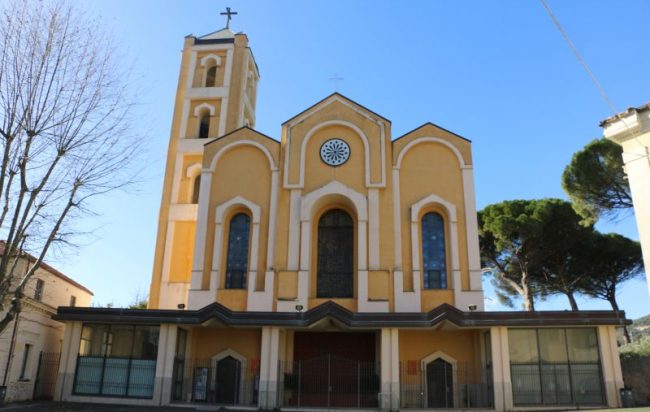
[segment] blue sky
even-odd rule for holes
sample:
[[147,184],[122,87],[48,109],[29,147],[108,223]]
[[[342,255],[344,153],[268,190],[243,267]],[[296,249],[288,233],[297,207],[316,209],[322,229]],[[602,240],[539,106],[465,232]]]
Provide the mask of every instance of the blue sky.
[[[143,103],[136,114],[148,130],[147,159],[142,166],[149,179],[134,192],[112,194],[97,204],[101,219],[83,225],[97,227],[94,239],[71,255],[50,257],[50,262],[94,291],[95,302],[125,305],[149,289],[161,188],[183,38],[187,34],[203,35],[225,26],[220,12],[228,5],[238,12],[231,25],[233,30],[246,32],[261,73],[257,109],[257,130],[278,139],[281,123],[336,90],[393,121],[393,139],[429,120],[472,140],[478,208],[510,198],[565,197],[560,185],[560,175],[574,152],[602,134],[598,122],[612,114],[538,1],[421,1],[401,2],[379,1],[224,1],[95,0],[78,3],[97,15],[112,30],[124,54],[124,65],[133,62]],[[619,110],[650,101],[650,57],[644,42],[650,17],[650,1],[570,1],[549,0],[550,5]],[[620,304],[632,319],[650,313],[650,299],[643,279],[627,283],[620,294]],[[600,229],[638,238],[633,216],[599,224]],[[568,309],[566,298],[557,297],[538,305],[539,309]],[[579,300],[581,309],[609,308],[605,301]],[[500,309],[489,286],[486,281],[487,308]],[[344,80],[330,80],[337,75]]]

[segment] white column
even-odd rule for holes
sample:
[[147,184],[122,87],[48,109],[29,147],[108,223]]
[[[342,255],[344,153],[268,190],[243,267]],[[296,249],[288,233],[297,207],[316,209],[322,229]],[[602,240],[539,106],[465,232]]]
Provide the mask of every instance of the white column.
[[260,376],[259,405],[260,409],[267,410],[271,410],[277,408],[278,371],[280,340],[279,341],[280,331],[278,327],[262,327],[262,333],[260,363]]
[[612,408],[621,407],[620,394],[620,390],[623,386],[623,380],[621,367],[616,338],[616,331],[614,326],[598,326],[598,336],[601,362],[607,405]]
[[494,408],[496,412],[512,410],[513,406],[512,389],[510,370],[508,331],[507,327],[492,327],[490,330],[491,348],[493,377],[494,403]]
[[59,401],[67,401],[72,394],[78,355],[81,338],[82,326],[82,322],[76,321],[65,323],[64,339],[62,345],[62,350],[57,377],[56,386],[54,396],[54,400]]
[[171,401],[174,359],[176,351],[176,345],[177,325],[161,324],[159,332],[158,353],[157,357],[154,386],[153,399],[154,403],[158,405],[168,405]]
[[381,371],[381,376],[380,409],[384,411],[396,411],[400,409],[399,366],[399,330],[396,328],[381,328],[381,361],[380,365]]

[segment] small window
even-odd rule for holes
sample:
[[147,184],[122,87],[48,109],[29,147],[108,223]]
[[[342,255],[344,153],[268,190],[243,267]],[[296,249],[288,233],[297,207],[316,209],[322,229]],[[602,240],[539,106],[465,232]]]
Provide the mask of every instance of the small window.
[[32,345],[30,344],[26,344],[24,348],[20,375],[19,379],[22,380],[26,380],[27,378],[27,368],[28,368],[30,353],[31,355]]
[[444,220],[440,214],[431,212],[425,214],[422,218],[422,248],[423,270],[423,283],[425,289],[447,289],[446,253]]
[[70,297],[70,301],[69,306],[71,307],[75,307],[76,305],[76,296],[72,295]]
[[199,131],[199,138],[208,138],[209,136],[210,122],[210,117],[207,113],[202,116],[200,120]]
[[38,301],[41,301],[43,296],[44,285],[44,281],[41,279],[37,279],[34,294],[34,299]]
[[192,197],[191,202],[194,204],[198,204],[199,202],[200,184],[201,180],[201,176],[199,174],[194,180],[193,186]]
[[208,69],[206,77],[206,82],[205,86],[208,87],[214,87],[216,86],[216,82],[217,66],[213,66]]

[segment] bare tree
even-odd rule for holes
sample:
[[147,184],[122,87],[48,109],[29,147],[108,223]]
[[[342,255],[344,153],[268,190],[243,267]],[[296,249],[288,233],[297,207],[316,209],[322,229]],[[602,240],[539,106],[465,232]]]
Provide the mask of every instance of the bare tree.
[[[1,333],[20,311],[25,286],[51,248],[72,246],[78,232],[74,227],[79,218],[92,213],[90,199],[133,183],[134,162],[141,147],[139,136],[134,135],[130,115],[134,100],[128,81],[128,71],[121,69],[109,36],[101,30],[101,24],[63,2],[32,2],[14,1],[4,5],[0,19],[0,235],[5,242],[0,261],[0,330]],[[26,273],[18,273],[16,262],[27,251],[38,258]]]

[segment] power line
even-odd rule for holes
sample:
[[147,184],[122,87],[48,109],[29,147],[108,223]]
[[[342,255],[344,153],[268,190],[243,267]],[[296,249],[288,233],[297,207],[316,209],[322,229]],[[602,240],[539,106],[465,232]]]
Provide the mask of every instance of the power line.
[[[630,127],[622,116],[619,116],[619,112],[616,108],[613,102],[609,97],[604,88],[580,53],[559,21],[554,14],[550,7],[545,0],[540,0],[547,13],[567,43],[580,64],[581,64],[596,87],[599,93],[609,107],[615,117],[616,117],[625,125],[626,131],[632,135]],[[643,158],[647,157],[650,159],[649,155],[647,153],[647,146],[646,149],[646,155],[640,155],[636,153],[629,153]],[[637,137],[632,137],[636,142],[642,146],[645,147],[638,139]]]

